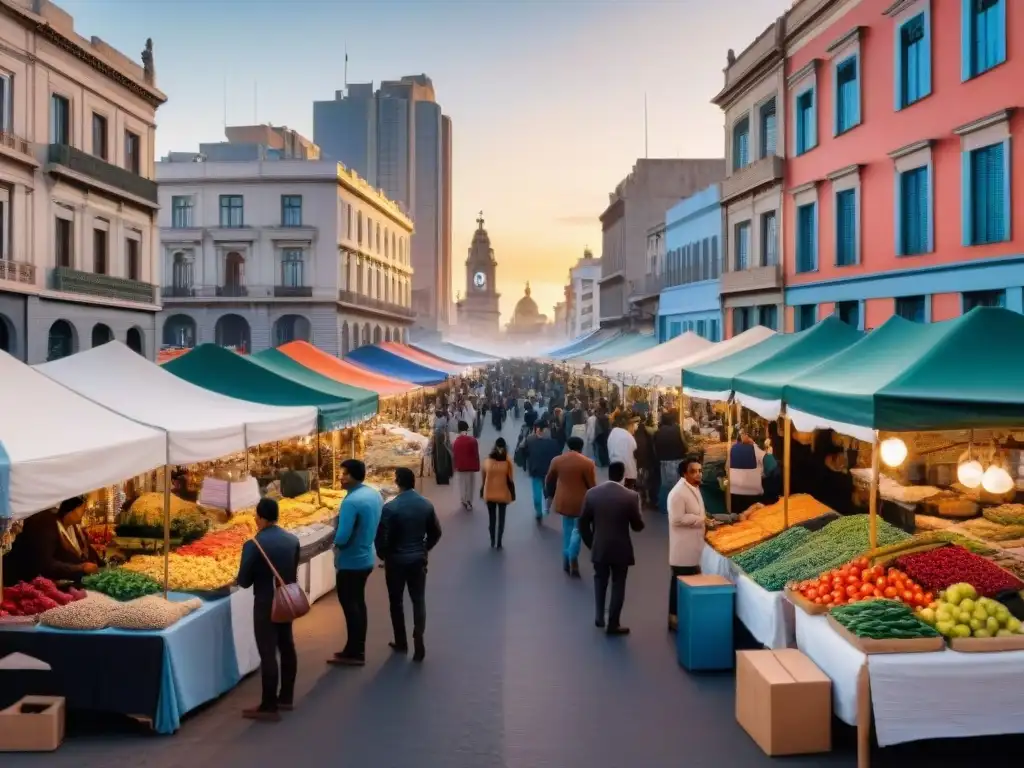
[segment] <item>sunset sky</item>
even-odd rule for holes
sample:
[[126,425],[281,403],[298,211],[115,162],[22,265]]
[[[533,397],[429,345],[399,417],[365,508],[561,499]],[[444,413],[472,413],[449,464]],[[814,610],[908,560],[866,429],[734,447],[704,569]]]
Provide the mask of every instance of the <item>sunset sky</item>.
[[550,315],[561,294],[568,269],[589,245],[600,256],[600,215],[611,191],[644,153],[644,96],[648,95],[649,157],[711,157],[724,155],[722,113],[709,101],[721,87],[728,48],[743,49],[791,3],[784,0],[275,0],[56,0],[75,17],[78,34],[97,35],[137,60],[147,37],[153,37],[158,85],[170,98],[158,113],[157,151],[194,150],[200,142],[221,140],[225,113],[223,79],[228,78],[228,124],[245,124],[257,121],[285,124],[312,138],[312,101],[332,98],[343,85],[345,48],[349,54],[348,82],[367,82],[426,72],[432,78],[439,101],[453,122],[454,290],[465,293],[464,263],[478,211],[483,210],[498,262],[498,282],[505,322],[528,279],[541,311]]

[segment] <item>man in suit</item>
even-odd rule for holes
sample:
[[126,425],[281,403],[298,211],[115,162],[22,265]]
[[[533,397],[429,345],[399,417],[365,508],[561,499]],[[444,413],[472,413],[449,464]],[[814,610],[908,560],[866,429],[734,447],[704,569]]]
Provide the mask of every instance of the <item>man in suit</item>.
[[[279,510],[277,501],[263,497],[256,506],[256,522],[258,531],[254,539],[246,542],[243,547],[237,582],[243,588],[253,587],[254,601],[254,633],[261,661],[262,697],[259,707],[243,710],[243,718],[274,722],[281,720],[279,710],[292,710],[297,664],[292,623],[274,623],[271,619],[272,607],[277,585],[271,564],[285,583],[296,583],[300,549],[299,538],[277,526]],[[279,679],[278,654],[280,654],[280,681]]]
[[408,468],[398,468],[395,472],[395,481],[399,491],[397,496],[384,505],[375,540],[378,556],[384,560],[386,582],[395,641],[388,643],[395,652],[406,653],[408,649],[404,609],[404,593],[407,586],[413,608],[413,623],[414,661],[421,662],[425,657],[424,633],[426,616],[425,593],[428,554],[441,538],[442,532],[432,503],[414,490],[416,475]]
[[584,440],[576,435],[567,440],[569,451],[553,459],[547,472],[544,484],[546,488],[554,487],[552,507],[562,518],[563,540],[563,570],[575,579],[580,577],[578,562],[580,539],[577,523],[582,511],[584,498],[588,491],[596,486],[596,470],[594,462],[582,454]]
[[595,626],[605,628],[605,604],[608,587],[611,581],[611,595],[607,619],[607,635],[629,635],[629,629],[620,624],[628,568],[635,563],[630,530],[640,532],[645,526],[641,515],[639,494],[622,486],[626,470],[623,462],[612,462],[609,466],[609,480],[586,492],[578,528],[582,540],[591,551],[594,568],[596,613]]

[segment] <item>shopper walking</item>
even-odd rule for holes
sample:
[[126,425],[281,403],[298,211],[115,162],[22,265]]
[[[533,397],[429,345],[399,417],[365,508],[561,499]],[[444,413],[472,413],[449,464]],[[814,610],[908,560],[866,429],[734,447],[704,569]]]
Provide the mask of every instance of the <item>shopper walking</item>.
[[674,631],[677,627],[677,577],[699,574],[701,554],[704,546],[704,532],[707,515],[700,487],[702,479],[702,465],[694,458],[687,458],[678,464],[677,471],[679,479],[668,495],[669,538],[669,562],[671,573],[669,600],[669,628]]
[[[621,624],[621,615],[624,603],[626,581],[629,567],[635,564],[630,530],[638,532],[644,529],[639,494],[622,486],[626,467],[620,462],[612,462],[609,467],[609,480],[589,490],[584,499],[583,509],[579,521],[579,531],[582,540],[590,550],[595,574],[595,625],[600,628],[607,627],[607,635],[626,635],[631,630]],[[609,582],[611,586],[610,601],[607,606],[607,624],[605,614]]]
[[285,584],[296,583],[300,548],[298,537],[278,527],[279,510],[277,500],[262,498],[256,507],[257,534],[243,545],[241,560],[236,582],[242,588],[253,587],[253,607],[254,633],[259,654],[262,685],[262,697],[258,707],[243,710],[243,717],[263,721],[280,721],[279,710],[292,710],[297,667],[297,656],[295,648],[292,623],[273,623],[272,608],[277,585],[274,571]]
[[631,490],[635,490],[638,471],[636,455],[637,443],[632,433],[633,426],[627,416],[621,414],[616,420],[616,427],[610,431],[607,441],[607,447],[610,463],[618,462],[623,464],[625,468],[624,486]]
[[337,596],[346,620],[347,640],[345,648],[327,662],[342,666],[363,666],[365,662],[365,647],[368,619],[365,597],[366,583],[374,568],[374,542],[381,515],[383,503],[380,493],[375,489],[364,484],[366,470],[363,462],[355,459],[347,459],[340,464],[341,483],[347,494],[341,505],[336,535],[334,540]]
[[425,654],[424,634],[426,619],[425,592],[428,554],[441,538],[442,532],[433,504],[415,490],[415,474],[408,468],[398,468],[395,472],[395,481],[400,493],[384,506],[374,542],[378,555],[384,560],[386,581],[394,640],[388,644],[395,652],[406,653],[408,649],[404,608],[404,594],[407,587],[413,611],[413,625],[414,661],[423,661]]
[[452,448],[455,472],[460,495],[461,505],[467,511],[472,511],[474,496],[476,476],[480,469],[479,446],[478,440],[473,436],[469,434],[469,424],[465,421],[460,421],[458,425],[459,433],[453,444]]
[[544,482],[553,459],[560,454],[561,450],[557,443],[551,436],[547,428],[548,424],[545,419],[540,419],[536,422],[533,434],[526,438],[524,448],[526,459],[526,469],[531,481],[532,497],[536,520],[539,525],[547,511],[546,501],[547,495]]
[[547,473],[544,484],[547,489],[554,488],[552,507],[562,518],[563,548],[563,570],[575,579],[580,577],[578,560],[580,549],[580,535],[577,523],[582,511],[583,501],[588,490],[596,486],[596,468],[594,462],[581,454],[584,444],[583,438],[572,436],[567,440],[568,452],[554,458]]
[[515,500],[514,471],[513,463],[508,457],[506,440],[499,437],[484,464],[481,494],[487,504],[489,523],[490,544],[492,548],[501,549],[506,517],[507,505]]

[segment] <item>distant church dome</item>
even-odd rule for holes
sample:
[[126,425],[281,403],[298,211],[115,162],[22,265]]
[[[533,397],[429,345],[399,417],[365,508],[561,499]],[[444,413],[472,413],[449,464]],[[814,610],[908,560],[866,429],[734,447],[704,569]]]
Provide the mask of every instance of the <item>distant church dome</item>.
[[531,290],[527,281],[525,288],[524,295],[517,303],[514,311],[513,322],[518,325],[528,323],[536,323],[540,314],[537,304],[531,297]]

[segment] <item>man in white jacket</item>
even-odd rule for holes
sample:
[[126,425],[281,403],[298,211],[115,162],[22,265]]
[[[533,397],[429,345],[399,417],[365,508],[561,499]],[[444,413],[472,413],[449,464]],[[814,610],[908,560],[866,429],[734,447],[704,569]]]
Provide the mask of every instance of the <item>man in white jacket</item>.
[[701,555],[704,544],[704,533],[707,517],[703,498],[701,494],[702,464],[695,459],[689,458],[680,462],[678,470],[680,478],[669,494],[667,500],[669,524],[669,561],[671,572],[669,603],[669,628],[674,631],[677,626],[677,577],[699,574]]

